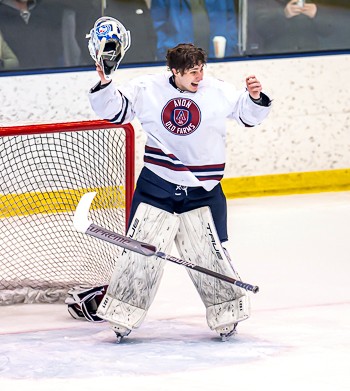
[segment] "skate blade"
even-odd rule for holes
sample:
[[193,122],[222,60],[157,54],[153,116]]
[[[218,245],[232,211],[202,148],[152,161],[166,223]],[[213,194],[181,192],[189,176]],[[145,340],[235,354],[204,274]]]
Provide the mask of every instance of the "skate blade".
[[232,333],[231,335],[231,333],[227,335],[221,335],[221,340],[222,342],[226,342],[231,339],[231,338],[235,336],[236,332]]
[[116,339],[115,343],[118,344],[120,344],[124,336],[121,335],[116,333]]
[[233,329],[234,330],[232,330],[228,333],[224,333],[220,334],[221,340],[222,342],[226,342],[227,341],[231,338],[235,336],[237,333],[236,326],[237,328],[237,323],[236,323]]

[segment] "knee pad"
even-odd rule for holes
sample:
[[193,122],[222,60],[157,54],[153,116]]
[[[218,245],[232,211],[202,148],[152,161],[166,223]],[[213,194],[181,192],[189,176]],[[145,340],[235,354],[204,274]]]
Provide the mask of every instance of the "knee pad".
[[[209,207],[202,207],[179,215],[180,221],[179,231],[175,239],[175,242],[180,255],[183,259],[201,266],[237,279],[241,279],[234,270],[224,250],[218,237],[210,209]],[[199,273],[193,270],[187,270],[206,308],[207,321],[210,328],[215,329],[247,319],[250,315],[250,302],[248,294],[246,291],[234,285],[207,275]]]
[[[162,274],[165,261],[155,256],[147,257],[128,250],[123,250],[120,257],[116,261],[116,265],[105,296],[98,308],[97,315],[102,318],[112,323],[118,324],[129,329],[136,328],[141,324],[151,304],[158,289]],[[137,209],[128,231],[127,236],[156,246],[159,251],[168,252],[171,248],[178,229],[179,221],[178,217],[172,214],[144,203],[141,203]]]

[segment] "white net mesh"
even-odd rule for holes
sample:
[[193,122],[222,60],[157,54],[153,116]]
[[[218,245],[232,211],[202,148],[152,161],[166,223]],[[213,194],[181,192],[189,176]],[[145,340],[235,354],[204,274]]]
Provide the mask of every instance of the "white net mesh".
[[100,285],[108,283],[117,256],[120,250],[116,247],[75,231],[72,225],[73,214],[80,198],[85,192],[96,190],[98,194],[90,215],[95,223],[117,232],[124,233],[127,213],[125,206],[128,170],[126,159],[126,128],[112,128],[84,131],[78,131],[43,134],[0,137],[0,170],[2,178],[0,188],[0,304],[62,301],[66,296],[66,291],[71,287],[79,284]]

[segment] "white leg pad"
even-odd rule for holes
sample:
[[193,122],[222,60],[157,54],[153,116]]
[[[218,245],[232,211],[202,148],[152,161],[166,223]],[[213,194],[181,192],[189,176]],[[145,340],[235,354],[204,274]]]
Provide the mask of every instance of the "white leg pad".
[[[165,261],[155,256],[147,257],[128,250],[123,250],[122,254],[116,261],[116,265],[106,294],[97,311],[98,316],[114,324],[120,325],[129,329],[137,328],[142,323],[158,289],[162,275]],[[175,236],[177,232],[179,224],[179,218],[175,215],[143,203],[141,203],[138,208],[128,231],[127,236],[143,242],[151,244],[157,247],[157,250],[167,253],[171,250]]]
[[[178,233],[175,239],[176,246],[182,259],[214,271],[231,277],[236,279],[240,279],[234,270],[224,251],[217,234],[210,209],[209,207],[203,207],[179,215],[180,219],[180,224]],[[250,300],[246,291],[234,285],[210,276],[189,269],[188,272],[206,308],[207,321],[210,328],[219,332],[224,327],[246,319],[250,316]]]

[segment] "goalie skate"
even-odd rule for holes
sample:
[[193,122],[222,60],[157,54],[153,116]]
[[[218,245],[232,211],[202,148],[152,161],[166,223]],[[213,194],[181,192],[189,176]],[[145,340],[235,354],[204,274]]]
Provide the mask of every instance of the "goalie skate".
[[222,341],[224,342],[228,341],[231,337],[237,334],[237,330],[236,330],[238,323],[236,323],[232,326],[233,325],[225,327],[216,330],[220,335]]
[[110,325],[112,330],[115,332],[116,338],[116,343],[119,344],[122,340],[124,337],[128,336],[131,332],[131,330],[117,324],[115,324],[111,323]]

